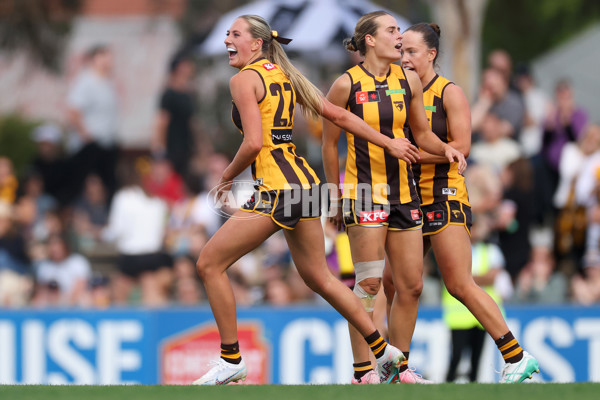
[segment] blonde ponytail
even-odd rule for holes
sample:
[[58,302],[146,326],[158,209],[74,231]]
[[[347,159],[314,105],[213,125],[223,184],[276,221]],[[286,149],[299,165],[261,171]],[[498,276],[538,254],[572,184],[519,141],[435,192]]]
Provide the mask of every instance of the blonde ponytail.
[[317,87],[305,77],[302,74],[290,61],[281,45],[274,40],[269,47],[268,59],[279,66],[290,81],[296,93],[297,102],[302,106],[304,113],[316,118],[322,113],[322,99],[323,95]]
[[249,29],[252,37],[263,39],[262,51],[266,58],[273,63],[278,65],[290,81],[296,93],[296,102],[301,105],[304,113],[315,118],[322,114],[323,99],[323,95],[319,89],[305,77],[302,74],[290,61],[280,43],[274,39],[271,28],[264,18],[254,15],[243,15],[239,17],[247,21],[250,27]]

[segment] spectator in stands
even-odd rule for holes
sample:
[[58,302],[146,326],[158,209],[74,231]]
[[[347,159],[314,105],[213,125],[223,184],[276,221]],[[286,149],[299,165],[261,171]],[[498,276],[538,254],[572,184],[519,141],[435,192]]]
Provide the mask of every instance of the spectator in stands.
[[[581,137],[575,142],[566,143],[561,154],[559,168],[559,183],[554,195],[554,206],[557,211],[555,227],[555,247],[560,264],[562,258],[574,261],[577,270],[581,271],[583,267],[583,257],[585,252],[587,231],[591,232],[591,243],[594,239],[593,217],[587,215],[587,207],[594,207],[595,202],[593,196],[596,184],[596,170],[600,163],[600,126],[593,124],[587,127]],[[589,225],[588,221],[593,221]]]
[[26,305],[29,298],[29,292],[31,288],[31,281],[29,277],[30,267],[30,262],[27,254],[26,243],[23,238],[19,233],[13,219],[13,209],[12,205],[0,200],[0,307],[18,307]]
[[247,306],[259,303],[262,299],[264,294],[261,285],[263,277],[260,274],[259,256],[257,250],[247,254],[234,263],[228,270],[227,274],[231,282],[232,288],[237,304]]
[[494,49],[488,54],[487,61],[487,67],[494,69],[502,73],[503,76],[509,84],[510,87],[513,88],[513,65],[512,58],[506,50],[502,49]]
[[283,306],[288,305],[294,301],[292,289],[286,279],[286,268],[278,264],[273,264],[265,270],[264,297],[264,302],[270,305],[277,306]]
[[583,273],[574,275],[571,282],[571,288],[574,302],[584,305],[589,305],[600,302],[600,258],[598,253],[591,252],[586,255],[584,263],[584,269]]
[[184,184],[182,179],[174,169],[170,161],[163,156],[154,156],[149,161],[149,171],[143,177],[143,185],[150,195],[155,196],[165,201],[170,208],[178,201],[182,199],[184,195]]
[[111,198],[117,187],[115,172],[119,152],[117,144],[118,120],[118,96],[112,79],[113,61],[113,54],[109,47],[102,45],[98,45],[91,48],[86,55],[88,68],[79,75],[70,89],[67,97],[68,111],[68,120],[74,132],[69,138],[68,147],[72,155],[70,172],[74,178],[73,183],[80,191],[83,186],[84,179],[90,173],[95,172],[101,177]]
[[499,119],[500,133],[501,137],[511,137],[516,139],[522,127],[524,115],[524,106],[519,94],[515,91],[510,89],[508,79],[504,73],[494,68],[487,68],[483,73],[479,96],[471,108],[472,124],[472,128],[474,132],[478,132],[482,129],[482,125],[486,116],[490,112],[494,113]]
[[514,281],[521,270],[530,259],[531,246],[529,239],[530,231],[533,221],[533,212],[536,206],[533,200],[533,170],[530,161],[524,158],[519,158],[506,167],[501,176],[504,190],[503,198],[497,211],[496,228],[498,232],[499,244],[506,260],[506,269]]
[[123,185],[115,195],[110,208],[108,224],[102,233],[103,240],[114,242],[119,253],[118,268],[119,273],[112,279],[114,300],[118,304],[125,304],[130,301],[133,287],[139,282],[141,289],[141,301],[144,306],[162,306],[167,304],[171,282],[172,270],[172,260],[169,254],[163,250],[163,244],[168,213],[168,208],[166,202],[148,193],[142,185],[140,173],[136,168],[135,161],[127,159],[122,166],[122,173]]
[[550,107],[550,101],[546,93],[536,86],[535,82],[529,67],[525,65],[521,65],[517,69],[515,82],[517,88],[520,92],[524,102],[525,108],[525,114],[521,131],[518,137],[523,153],[525,157],[532,157],[538,155],[541,150],[542,143],[544,119]]
[[586,111],[576,105],[572,87],[568,80],[564,79],[557,82],[555,89],[555,103],[546,116],[545,122],[542,152],[546,161],[553,172],[557,173],[561,154],[565,144],[569,142],[575,142],[580,138],[588,121],[588,116]]
[[538,207],[538,220],[551,219],[555,218],[556,210],[551,202],[558,185],[559,177],[559,165],[562,152],[566,143],[575,142],[581,137],[588,120],[587,112],[575,104],[573,89],[567,80],[563,79],[556,84],[555,93],[555,103],[550,109],[545,119],[541,156],[535,165],[535,194]]
[[84,306],[100,309],[105,309],[111,305],[112,301],[110,290],[110,282],[108,277],[102,274],[95,273],[89,281],[89,299]]
[[547,245],[535,245],[531,252],[531,259],[518,275],[516,282],[516,291],[512,301],[517,303],[534,304],[560,304],[567,301],[568,289],[568,278],[560,271],[555,270],[555,264],[551,247]]
[[16,199],[18,185],[18,181],[15,175],[12,161],[8,157],[0,156],[0,201],[10,204],[14,203]]
[[188,256],[180,256],[175,259],[173,269],[174,273],[173,290],[173,299],[176,304],[181,305],[198,305],[205,297],[201,282],[195,270],[195,259]]
[[472,145],[470,155],[470,159],[476,163],[485,165],[491,168],[494,172],[499,174],[506,166],[520,157],[521,150],[517,142],[512,138],[505,135],[502,131],[502,126],[503,122],[499,116],[493,112],[488,112],[483,119],[480,128],[480,140]]
[[89,296],[88,282],[92,276],[92,270],[89,261],[82,255],[71,252],[68,244],[64,236],[59,234],[53,234],[47,240],[47,259],[38,263],[36,270],[36,292],[34,304],[41,306],[81,306],[86,304]]
[[[587,226],[586,230],[585,247],[585,259],[580,273],[584,275],[588,275],[588,271],[583,271],[583,266],[594,267],[600,256],[600,150],[597,150],[586,158],[581,168],[575,187],[575,201],[577,206],[583,206],[585,210],[584,215],[584,221]],[[595,136],[600,135],[600,126],[594,124],[589,126],[586,132],[586,136]]]
[[167,248],[173,259],[173,269],[174,273],[173,292],[174,301],[179,304],[188,305],[196,304],[206,297],[205,295],[198,275],[195,268],[195,261],[197,257],[209,238],[206,228],[201,224],[194,224],[192,216],[187,214],[188,208],[181,207],[176,211],[181,211],[181,214],[174,210],[169,220],[169,226],[167,230]]
[[82,251],[92,250],[95,246],[97,242],[101,240],[101,235],[102,229],[108,224],[109,205],[106,190],[102,181],[98,175],[91,174],[86,177],[83,193],[73,206],[73,212],[72,225],[76,238],[78,246]]
[[[208,205],[201,201],[199,195],[202,185],[202,181],[197,177],[188,176],[184,186],[184,196],[178,201],[174,203],[170,210],[165,242],[168,251],[173,257],[186,256],[190,256],[195,259],[202,248],[191,250],[191,240],[194,231],[201,229],[207,237],[208,235],[205,225],[205,219],[201,217]],[[215,220],[219,217],[215,214]]]
[[468,167],[465,172],[465,181],[469,194],[469,199],[473,213],[494,213],[501,202],[503,192],[502,183],[498,174],[489,167],[481,164],[476,164]]
[[164,157],[171,162],[175,171],[181,178],[186,179],[190,166],[190,161],[195,149],[193,116],[195,108],[192,84],[196,69],[195,64],[192,59],[177,54],[169,66],[169,73],[167,85],[160,98],[159,109],[156,118],[156,123],[152,146],[153,153],[157,156]]
[[600,125],[594,124],[590,124],[585,129],[582,135],[577,141],[566,143],[561,154],[559,165],[559,183],[553,198],[554,206],[558,209],[563,208],[568,202],[570,197],[574,197],[574,201],[578,204],[589,204],[596,182],[596,169],[600,164]]
[[48,235],[48,227],[47,222],[50,217],[48,215],[58,212],[58,203],[53,197],[45,192],[43,178],[37,171],[33,170],[26,175],[21,185],[21,189],[16,204],[16,209],[22,226],[26,231],[26,238],[36,240],[46,240]]
[[53,123],[45,123],[36,127],[33,131],[32,135],[36,145],[36,153],[32,162],[32,167],[35,172],[40,174],[44,183],[44,190],[50,195],[57,200],[61,206],[65,206],[77,193],[78,188],[73,184],[72,179],[73,170],[69,167],[67,159],[63,152],[63,133],[60,127]]
[[[230,208],[227,203],[221,209],[217,210],[214,206],[214,195],[219,184],[220,179],[225,169],[229,164],[230,160],[224,153],[214,153],[209,156],[208,165],[205,172],[203,189],[199,196],[199,200],[204,204],[210,204],[210,207],[204,207],[200,210],[198,217],[205,221],[204,224],[208,231],[209,235],[213,235],[226,220],[226,215],[231,215],[237,210]],[[247,182],[252,180],[249,168],[237,178]],[[232,188],[233,194],[238,194],[239,185]]]

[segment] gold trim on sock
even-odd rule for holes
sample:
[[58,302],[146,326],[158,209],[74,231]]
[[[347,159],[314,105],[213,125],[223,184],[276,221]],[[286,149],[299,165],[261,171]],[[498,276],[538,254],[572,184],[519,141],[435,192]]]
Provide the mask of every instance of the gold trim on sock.
[[354,371],[360,372],[365,371],[367,371],[373,369],[371,365],[369,364],[370,365],[359,367],[354,367]]
[[221,354],[221,357],[232,359],[236,359],[241,357],[241,356],[240,352],[238,352],[234,354]]
[[501,347],[499,347],[499,350],[502,352],[518,343],[516,339],[512,339],[512,340],[505,344]]
[[374,342],[369,344],[370,347],[373,348],[378,345],[382,342],[383,342],[383,338],[380,336],[379,338],[374,341]]
[[505,360],[510,358],[518,354],[523,351],[521,347],[519,346],[518,348],[514,350],[509,353],[505,354],[503,354],[503,357]]

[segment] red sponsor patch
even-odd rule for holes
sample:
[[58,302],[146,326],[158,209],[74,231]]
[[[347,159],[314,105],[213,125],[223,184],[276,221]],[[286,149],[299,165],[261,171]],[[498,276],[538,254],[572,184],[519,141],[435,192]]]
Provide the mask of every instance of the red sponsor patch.
[[417,220],[421,218],[421,214],[420,210],[416,209],[412,209],[414,210],[411,210],[411,216],[413,220]]
[[[220,338],[216,326],[209,324],[168,337],[163,343],[160,351],[160,384],[187,385],[208,371],[210,360],[219,358]],[[269,384],[270,368],[269,362],[270,358],[269,350],[263,338],[261,323],[250,322],[252,323],[241,323],[238,327],[238,336],[240,348],[243,349],[243,356],[246,361],[251,363],[253,369],[248,369],[248,375],[245,384]]]
[[277,68],[274,64],[270,63],[264,63],[263,66],[267,71],[270,71]]
[[442,221],[444,218],[444,212],[442,211],[433,211],[427,213],[427,219],[430,221]]
[[356,103],[358,104],[372,102],[380,102],[380,96],[378,91],[362,91],[356,93]]
[[356,95],[356,102],[357,104],[364,103],[368,102],[368,92],[357,92]]
[[362,211],[360,213],[360,222],[363,223],[379,223],[387,221],[388,217],[388,213],[382,210],[380,211],[372,211],[368,212]]

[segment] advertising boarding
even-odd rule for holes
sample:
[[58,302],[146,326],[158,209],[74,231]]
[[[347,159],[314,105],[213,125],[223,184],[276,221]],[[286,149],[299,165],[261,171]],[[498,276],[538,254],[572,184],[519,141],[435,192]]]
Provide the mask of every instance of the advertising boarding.
[[[220,340],[209,308],[186,308],[157,310],[141,309],[120,309],[102,311],[80,310],[0,310],[0,384],[188,384],[202,375],[210,366],[210,361],[219,358]],[[247,384],[308,384],[349,383],[352,375],[352,359],[346,321],[328,306],[279,308],[259,307],[238,310],[240,351],[248,367]],[[533,380],[540,382],[600,382],[600,307],[507,307],[508,324],[523,347],[538,359],[541,371]],[[424,307],[420,312],[410,352],[410,365],[427,378],[440,383],[444,382],[450,356],[450,332],[441,318],[441,309]],[[487,338],[478,375],[479,382],[497,382],[503,362],[492,340]],[[464,357],[466,363],[459,365],[459,374],[468,367],[468,357]]]

